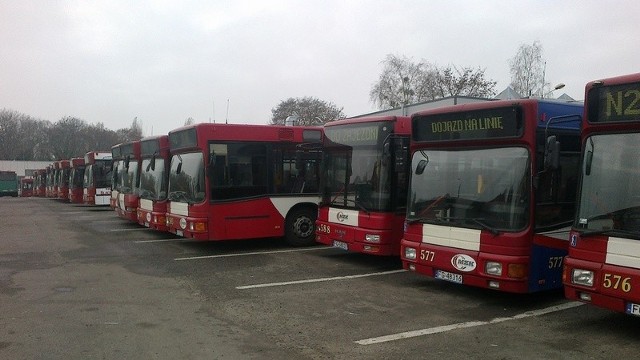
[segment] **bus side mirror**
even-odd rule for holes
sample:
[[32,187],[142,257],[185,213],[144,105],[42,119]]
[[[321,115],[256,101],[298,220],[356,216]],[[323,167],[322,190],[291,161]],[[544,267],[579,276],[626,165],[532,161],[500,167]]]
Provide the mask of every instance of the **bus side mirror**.
[[591,174],[592,163],[593,159],[593,151],[590,150],[586,152],[585,157],[585,175],[588,176]]
[[426,167],[428,163],[428,161],[423,159],[424,160],[420,160],[416,167],[415,173],[416,175],[420,175],[423,174]]
[[555,135],[548,137],[546,141],[545,147],[544,158],[544,168],[549,169],[556,170],[559,166],[560,144]]
[[215,151],[211,150],[209,154],[209,157],[206,169],[207,176],[211,178],[214,176],[214,172],[213,172],[215,164],[216,164],[216,158]]
[[155,155],[152,155],[152,158],[151,158],[149,163],[146,168],[146,172],[149,172],[151,170],[155,170]]

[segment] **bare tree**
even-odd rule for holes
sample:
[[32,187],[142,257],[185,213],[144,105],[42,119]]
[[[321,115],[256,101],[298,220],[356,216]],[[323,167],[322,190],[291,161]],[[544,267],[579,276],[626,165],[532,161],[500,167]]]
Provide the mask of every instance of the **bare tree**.
[[414,63],[413,61],[405,56],[399,56],[388,54],[382,62],[384,67],[377,83],[374,84],[369,94],[372,102],[380,109],[387,109],[422,101],[433,96],[435,88],[431,86],[436,75],[433,68],[430,64],[423,62]]
[[284,125],[288,116],[295,116],[297,120],[296,125],[302,126],[305,125],[321,125],[327,122],[344,118],[343,109],[330,102],[323,101],[313,97],[305,97],[301,98],[290,98],[279,103],[276,107],[272,109],[272,115],[271,124]]
[[545,89],[548,85],[545,81],[544,77],[545,67],[546,63],[542,56],[543,50],[542,44],[538,41],[534,41],[532,45],[524,44],[520,45],[517,54],[509,61],[511,76],[511,86],[516,92],[525,96],[543,96]]
[[141,123],[136,116],[132,122],[131,128],[118,129],[116,132],[118,138],[118,142],[128,142],[142,139],[142,130]]
[[184,125],[185,126],[192,125],[196,122],[195,121],[192,117],[189,117],[185,120]]
[[466,67],[459,68],[454,66],[449,66],[441,68],[424,61],[414,63],[406,57],[400,57],[393,55],[388,55],[383,62],[384,67],[378,82],[374,84],[370,92],[370,100],[381,109],[387,109],[424,101],[427,101],[449,96],[465,96],[488,97],[494,95],[496,82],[485,78],[485,71],[481,69],[474,69]]
[[479,68],[474,70],[474,69],[466,67],[459,68],[455,66],[449,66],[438,70],[436,83],[437,93],[438,97],[458,96],[491,97],[495,95],[495,87],[498,82],[485,78],[485,70]]

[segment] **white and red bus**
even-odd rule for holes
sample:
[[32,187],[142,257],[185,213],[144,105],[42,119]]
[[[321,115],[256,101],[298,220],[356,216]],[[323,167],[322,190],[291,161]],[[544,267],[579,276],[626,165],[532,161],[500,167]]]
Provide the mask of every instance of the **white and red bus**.
[[169,175],[167,214],[167,225],[169,231],[180,236],[197,240],[221,240],[278,237],[284,236],[292,246],[314,244],[317,205],[320,200],[318,190],[319,166],[323,133],[321,127],[302,127],[263,125],[209,124],[204,123],[177,129],[169,133],[171,157]]
[[580,187],[576,218],[573,227],[568,255],[565,259],[564,274],[565,296],[570,299],[583,301],[597,306],[632,315],[640,316],[640,155],[640,73],[594,81],[586,84],[582,145],[583,160],[580,175]]
[[35,172],[34,187],[34,195],[38,197],[45,197],[46,195],[46,178],[47,170],[45,169],[40,169]]
[[115,187],[118,192],[115,210],[119,217],[135,222],[137,222],[137,211],[139,203],[138,189],[138,185],[141,161],[140,154],[140,141],[133,141],[119,145],[121,160],[119,161],[117,179],[118,181]]
[[111,185],[112,183],[110,194],[109,204],[112,209],[116,210],[117,205],[118,201],[120,179],[119,176],[121,171],[125,171],[124,168],[124,159],[121,155],[121,146],[124,144],[120,144],[114,145],[111,149],[112,166],[111,179]]
[[59,186],[60,182],[61,165],[60,161],[54,161],[52,164],[52,182],[51,191],[49,195],[49,197],[58,199]]
[[84,190],[83,186],[84,178],[84,173],[85,167],[84,158],[73,158],[70,160],[69,185],[68,198],[71,203],[82,204],[83,202],[83,194]]
[[59,200],[68,201],[69,199],[69,176],[71,168],[70,160],[62,160],[58,161],[59,167],[57,177],[58,188],[57,197]]
[[170,156],[169,155],[169,140],[168,135],[147,137],[140,140],[141,164],[139,179],[140,177],[138,192],[140,198],[137,214],[139,224],[156,230],[163,231],[167,230],[166,222],[167,200],[168,174]]
[[93,151],[87,153],[84,158],[85,166],[83,186],[83,203],[87,205],[109,205],[109,199],[111,192],[111,174],[112,164],[110,152]]
[[387,116],[339,120],[327,123],[324,127],[325,135],[322,166],[324,175],[320,180],[322,199],[319,208],[316,224],[316,242],[354,252],[390,256],[399,256],[407,203],[410,121],[409,117]]
[[562,260],[568,251],[570,225],[573,219],[580,152],[580,130],[583,104],[537,99],[521,99],[451,106],[412,114],[411,175],[406,226],[400,254],[404,268],[429,277],[466,285],[515,293],[527,293],[562,287]]

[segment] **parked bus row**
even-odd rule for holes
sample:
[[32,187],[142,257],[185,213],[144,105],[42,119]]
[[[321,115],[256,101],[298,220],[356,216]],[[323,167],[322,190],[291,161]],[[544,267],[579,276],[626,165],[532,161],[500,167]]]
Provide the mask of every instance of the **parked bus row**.
[[[201,241],[283,237],[294,246],[319,243],[354,252],[386,256],[400,256],[404,268],[421,275],[465,285],[515,293],[526,293],[563,288],[567,297],[633,315],[640,315],[640,158],[637,151],[640,138],[640,73],[588,83],[585,92],[585,104],[545,99],[519,99],[457,105],[423,111],[404,117],[396,116],[356,118],[329,122],[322,127],[216,124],[198,124],[179,128],[164,135],[113,146],[110,153],[92,153],[94,166],[99,158],[109,160],[92,172],[109,176],[110,187],[99,193],[120,217],[150,228]],[[36,177],[36,194],[72,198],[76,175],[65,173],[65,169],[83,166],[73,160],[56,162]],[[92,196],[87,176],[92,157],[88,153],[84,160],[83,202]]]
[[107,205],[111,189],[111,156],[109,152],[94,151],[88,153],[82,158],[74,158],[67,160],[56,161],[46,168],[35,171],[32,181],[32,192],[33,196],[52,198],[76,204],[97,205]]

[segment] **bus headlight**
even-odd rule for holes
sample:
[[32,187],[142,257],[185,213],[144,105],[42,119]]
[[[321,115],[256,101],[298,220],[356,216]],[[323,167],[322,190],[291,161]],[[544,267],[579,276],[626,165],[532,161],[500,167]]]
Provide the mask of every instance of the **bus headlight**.
[[409,260],[414,260],[418,257],[416,255],[417,253],[415,248],[406,247],[404,253],[404,257]]
[[490,261],[485,264],[485,273],[492,275],[499,276],[503,275],[502,274],[502,264],[498,262],[492,262]]
[[571,282],[574,284],[591,287],[593,286],[594,276],[594,272],[592,271],[580,269],[573,269],[572,272],[572,277]]
[[368,242],[379,243],[380,241],[380,235],[366,234],[365,237],[365,241]]

